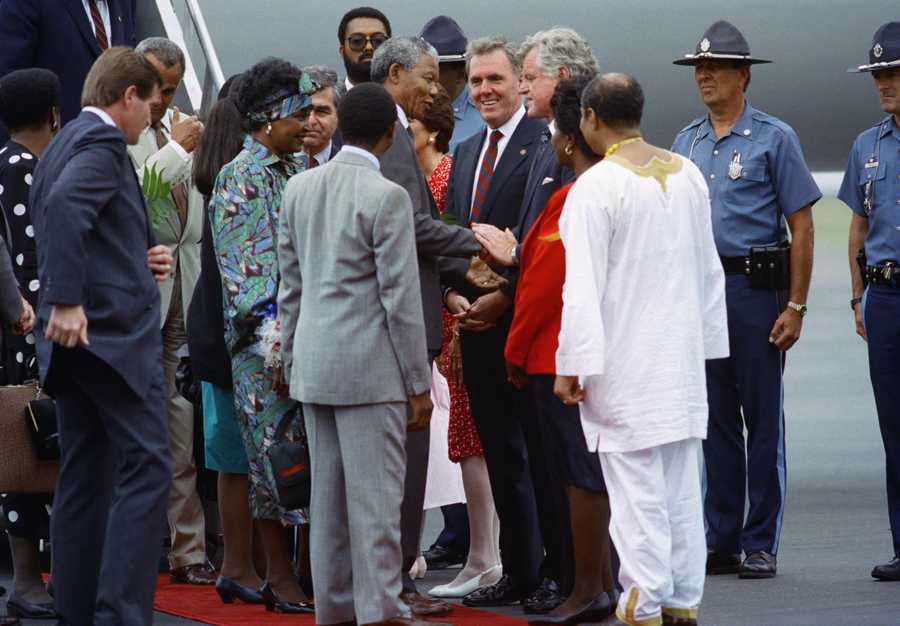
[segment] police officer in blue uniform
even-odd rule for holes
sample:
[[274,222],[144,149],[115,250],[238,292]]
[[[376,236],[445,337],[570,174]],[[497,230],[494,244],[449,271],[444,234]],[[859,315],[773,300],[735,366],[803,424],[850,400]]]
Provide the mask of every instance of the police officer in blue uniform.
[[[869,367],[886,458],[886,478],[889,515],[893,541],[893,557],[888,563],[876,566],[870,575],[882,580],[900,580],[900,357],[900,212],[900,109],[900,22],[885,23],[876,32],[869,50],[869,63],[847,71],[871,73],[886,117],[873,127],[861,133],[854,142],[838,197],[853,210],[849,239],[852,297],[850,305],[854,312],[857,333],[868,342]],[[857,251],[862,249],[865,255],[857,258]]]
[[[693,121],[676,136],[672,150],[692,160],[703,173],[709,188],[714,236],[726,275],[726,295],[731,357],[707,362],[707,379],[710,420],[705,448],[706,472],[707,571],[711,574],[738,573],[743,578],[770,578],[776,575],[776,560],[784,508],[786,480],[783,401],[783,371],[786,351],[799,339],[812,270],[813,244],[812,205],[822,196],[804,161],[798,137],[789,125],[752,107],[745,97],[751,65],[770,62],[752,57],[747,41],[734,25],[718,20],[702,35],[693,54],[687,54],[673,63],[694,67],[696,84],[709,114]],[[745,517],[745,500],[749,489],[749,511]],[[789,245],[785,221],[792,237]]]

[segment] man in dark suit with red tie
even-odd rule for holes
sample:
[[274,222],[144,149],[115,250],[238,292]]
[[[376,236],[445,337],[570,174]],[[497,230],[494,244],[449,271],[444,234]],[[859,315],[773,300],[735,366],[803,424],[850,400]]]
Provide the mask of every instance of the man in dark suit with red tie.
[[166,280],[174,261],[168,248],[156,245],[151,220],[125,144],[135,144],[150,122],[150,103],[159,101],[160,77],[152,64],[134,50],[115,46],[102,54],[86,77],[83,111],[48,145],[36,169],[31,197],[41,290],[36,337],[42,385],[56,401],[61,461],[51,523],[56,608],[62,624],[150,625],[167,501],[172,475],[164,397],[159,292],[154,281]]
[[[118,45],[135,46],[135,24],[136,0],[0,0],[0,77],[14,70],[30,67],[41,67],[51,70],[59,77],[61,84],[60,112],[63,125],[77,116],[81,109],[81,93],[85,78],[93,63],[106,48]],[[6,141],[8,132],[0,124],[0,145]]]
[[[464,377],[475,423],[484,451],[495,504],[500,519],[501,552],[504,576],[497,584],[478,589],[464,599],[464,605],[489,606],[514,604],[525,600],[539,586],[538,573],[542,555],[542,543],[529,459],[527,439],[535,432],[533,412],[525,395],[507,383],[503,351],[511,317],[512,298],[498,290],[482,295],[463,279],[469,263],[446,259],[442,263],[442,281],[454,288],[447,293],[446,304],[460,319]],[[448,187],[445,213],[453,215],[458,223],[485,222],[502,230],[517,226],[530,166],[546,122],[527,117],[517,92],[519,61],[511,45],[502,38],[485,38],[470,42],[467,50],[468,82],[473,100],[487,128],[456,146]]]

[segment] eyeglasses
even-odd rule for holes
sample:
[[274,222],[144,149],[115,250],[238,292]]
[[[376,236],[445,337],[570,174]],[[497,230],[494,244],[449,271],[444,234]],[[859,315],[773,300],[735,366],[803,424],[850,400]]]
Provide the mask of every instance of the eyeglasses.
[[350,49],[356,52],[361,52],[366,48],[367,44],[371,44],[372,48],[376,49],[388,39],[387,35],[383,33],[376,33],[370,36],[359,34],[350,35],[346,40]]

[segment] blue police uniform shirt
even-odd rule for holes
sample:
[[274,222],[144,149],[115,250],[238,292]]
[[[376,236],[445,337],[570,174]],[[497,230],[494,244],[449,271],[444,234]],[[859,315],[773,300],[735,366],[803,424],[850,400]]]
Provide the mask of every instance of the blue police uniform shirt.
[[755,109],[746,101],[743,113],[729,134],[717,139],[708,116],[698,118],[677,134],[671,150],[691,159],[703,174],[708,186],[712,210],[713,232],[719,255],[730,257],[748,256],[751,247],[771,245],[787,239],[784,217],[778,221],[777,208],[781,209],[783,216],[788,216],[820,199],[821,193],[805,163],[798,137],[791,127],[778,119]]
[[470,96],[468,85],[466,85],[452,104],[455,118],[454,129],[449,145],[451,154],[456,145],[475,134],[482,131],[484,123],[473,102]]
[[900,130],[890,115],[877,125],[861,133],[855,140],[850,153],[844,177],[837,197],[848,205],[853,212],[868,219],[868,231],[865,241],[865,249],[868,265],[879,265],[889,261],[900,261],[900,187]]

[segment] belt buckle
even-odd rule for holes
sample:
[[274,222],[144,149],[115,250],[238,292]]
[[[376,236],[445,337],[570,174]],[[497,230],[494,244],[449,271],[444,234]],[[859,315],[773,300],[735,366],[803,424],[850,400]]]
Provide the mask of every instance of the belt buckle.
[[892,281],[894,274],[895,267],[894,263],[889,261],[883,267],[881,271],[882,272],[882,276],[885,281]]

